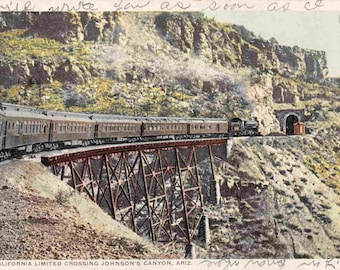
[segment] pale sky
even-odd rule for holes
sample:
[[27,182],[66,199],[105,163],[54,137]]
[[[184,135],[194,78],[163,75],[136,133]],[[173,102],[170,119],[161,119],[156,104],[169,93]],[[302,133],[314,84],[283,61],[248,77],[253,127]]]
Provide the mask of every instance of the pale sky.
[[291,46],[296,45],[303,48],[319,50],[325,51],[327,55],[327,60],[329,71],[329,77],[336,76],[340,76],[340,12],[327,11],[317,12],[296,11],[278,12],[273,13],[264,11],[226,11],[222,12],[206,12],[207,17],[215,17],[216,20],[245,26],[249,30],[266,39],[273,37],[277,40],[279,44]]

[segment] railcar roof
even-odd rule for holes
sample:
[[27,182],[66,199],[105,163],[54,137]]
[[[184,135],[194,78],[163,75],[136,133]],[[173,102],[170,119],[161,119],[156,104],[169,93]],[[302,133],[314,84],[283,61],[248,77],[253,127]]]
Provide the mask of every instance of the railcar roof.
[[153,122],[170,122],[168,123],[175,122],[201,122],[199,123],[206,122],[226,122],[226,120],[225,119],[215,118],[195,118],[177,117],[146,117],[142,118],[142,121]]
[[27,113],[33,115],[41,115],[46,114],[46,111],[41,109],[35,108],[30,107],[21,105],[6,103],[0,103],[0,109],[5,113],[10,112],[14,112]]
[[84,113],[73,112],[57,111],[47,111],[47,115],[51,117],[71,118],[77,118],[90,119],[90,115],[92,114]]
[[137,124],[135,123],[140,123],[142,122],[136,119],[120,118],[93,118],[93,121],[100,123],[130,123]]
[[36,119],[47,120],[50,118],[46,116],[47,115],[40,113],[42,114],[27,111],[23,111],[7,110],[9,111],[5,110],[7,111],[3,111],[3,115],[7,117],[24,118],[32,118]]

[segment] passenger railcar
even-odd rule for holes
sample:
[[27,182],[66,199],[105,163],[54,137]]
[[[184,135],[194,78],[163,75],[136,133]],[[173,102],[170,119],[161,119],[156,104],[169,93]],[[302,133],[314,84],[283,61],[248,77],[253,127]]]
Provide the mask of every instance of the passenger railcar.
[[[34,146],[35,146],[48,141],[49,134],[48,129],[51,121],[43,112],[43,111],[21,106],[9,104],[2,104],[1,108],[3,117],[1,128],[2,138],[2,149],[10,149],[14,148],[30,152]],[[20,148],[25,147],[22,149]]]
[[95,132],[93,136],[96,141],[100,143],[106,143],[110,142],[121,141],[127,138],[140,138],[141,134],[141,129],[142,123],[138,119],[130,118],[125,118],[125,119],[120,116],[116,117],[109,116],[97,114],[91,117],[95,122]]
[[53,112],[49,111],[47,115],[51,121],[51,124],[49,128],[49,137],[48,142],[55,143],[59,143],[63,142],[64,145],[80,145],[94,138],[94,131],[95,121],[90,119],[90,115],[82,113]]
[[225,120],[203,119],[198,119],[196,120],[191,120],[189,124],[188,125],[188,134],[192,135],[192,136],[196,135],[200,136],[205,135],[210,135],[208,134],[214,135],[218,135],[227,134],[228,130],[228,122]]
[[141,135],[143,137],[152,137],[157,139],[164,138],[168,138],[183,137],[188,134],[187,133],[187,123],[188,122],[183,119],[156,118],[148,118],[142,120],[142,124]]
[[62,112],[46,111],[23,106],[4,103],[0,103],[0,160],[6,159],[9,155],[21,152],[27,152],[38,151],[42,149],[54,149],[58,147],[77,145],[98,144],[120,141],[137,141],[168,138],[173,139],[209,137],[228,136],[253,136],[258,135],[259,122],[256,120],[243,120],[239,118],[235,118],[229,121],[223,119],[183,118],[151,117],[147,118],[143,117],[131,117],[97,114]]

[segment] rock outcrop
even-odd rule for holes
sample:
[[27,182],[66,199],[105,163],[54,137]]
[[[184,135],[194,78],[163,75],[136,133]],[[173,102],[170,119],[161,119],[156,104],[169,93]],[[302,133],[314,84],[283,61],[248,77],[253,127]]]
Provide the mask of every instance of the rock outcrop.
[[318,82],[323,81],[328,72],[325,52],[312,50],[302,49],[296,46],[292,47],[279,45],[274,39],[267,41],[257,37],[251,32],[241,26],[222,24],[209,20],[199,13],[181,14],[173,14],[163,13],[156,17],[156,24],[161,34],[174,46],[185,52],[193,53],[207,58],[213,62],[228,66],[237,67],[244,66],[256,69],[261,72],[268,72],[286,77],[312,82]]
[[[224,66],[239,67],[248,67],[263,72],[267,72],[291,78],[313,82],[321,82],[327,74],[327,65],[325,52],[304,49],[279,45],[274,39],[267,41],[257,37],[251,32],[240,26],[218,23],[205,17],[202,13],[161,13],[155,16],[154,22],[159,34],[173,46],[184,52],[197,55],[214,64],[218,63]],[[53,39],[63,43],[73,41],[103,41],[113,44],[119,42],[119,37],[128,31],[128,27],[124,27],[121,22],[121,15],[117,13],[106,12],[102,13],[36,13],[0,14],[0,31],[21,28],[29,29],[30,35]]]

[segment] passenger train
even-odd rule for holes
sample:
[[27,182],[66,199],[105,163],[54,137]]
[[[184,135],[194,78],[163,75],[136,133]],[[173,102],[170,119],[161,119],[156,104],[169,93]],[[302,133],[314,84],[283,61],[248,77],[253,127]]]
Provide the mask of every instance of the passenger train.
[[0,160],[7,159],[12,156],[16,157],[26,153],[63,148],[72,146],[101,144],[121,142],[132,142],[152,140],[171,139],[190,139],[207,137],[244,136],[255,136],[260,135],[258,130],[259,126],[257,119],[253,120],[244,120],[237,118],[231,120],[208,118],[180,118],[158,117],[146,117],[111,115],[92,113],[78,113],[43,110],[24,106],[5,103],[0,103]]

